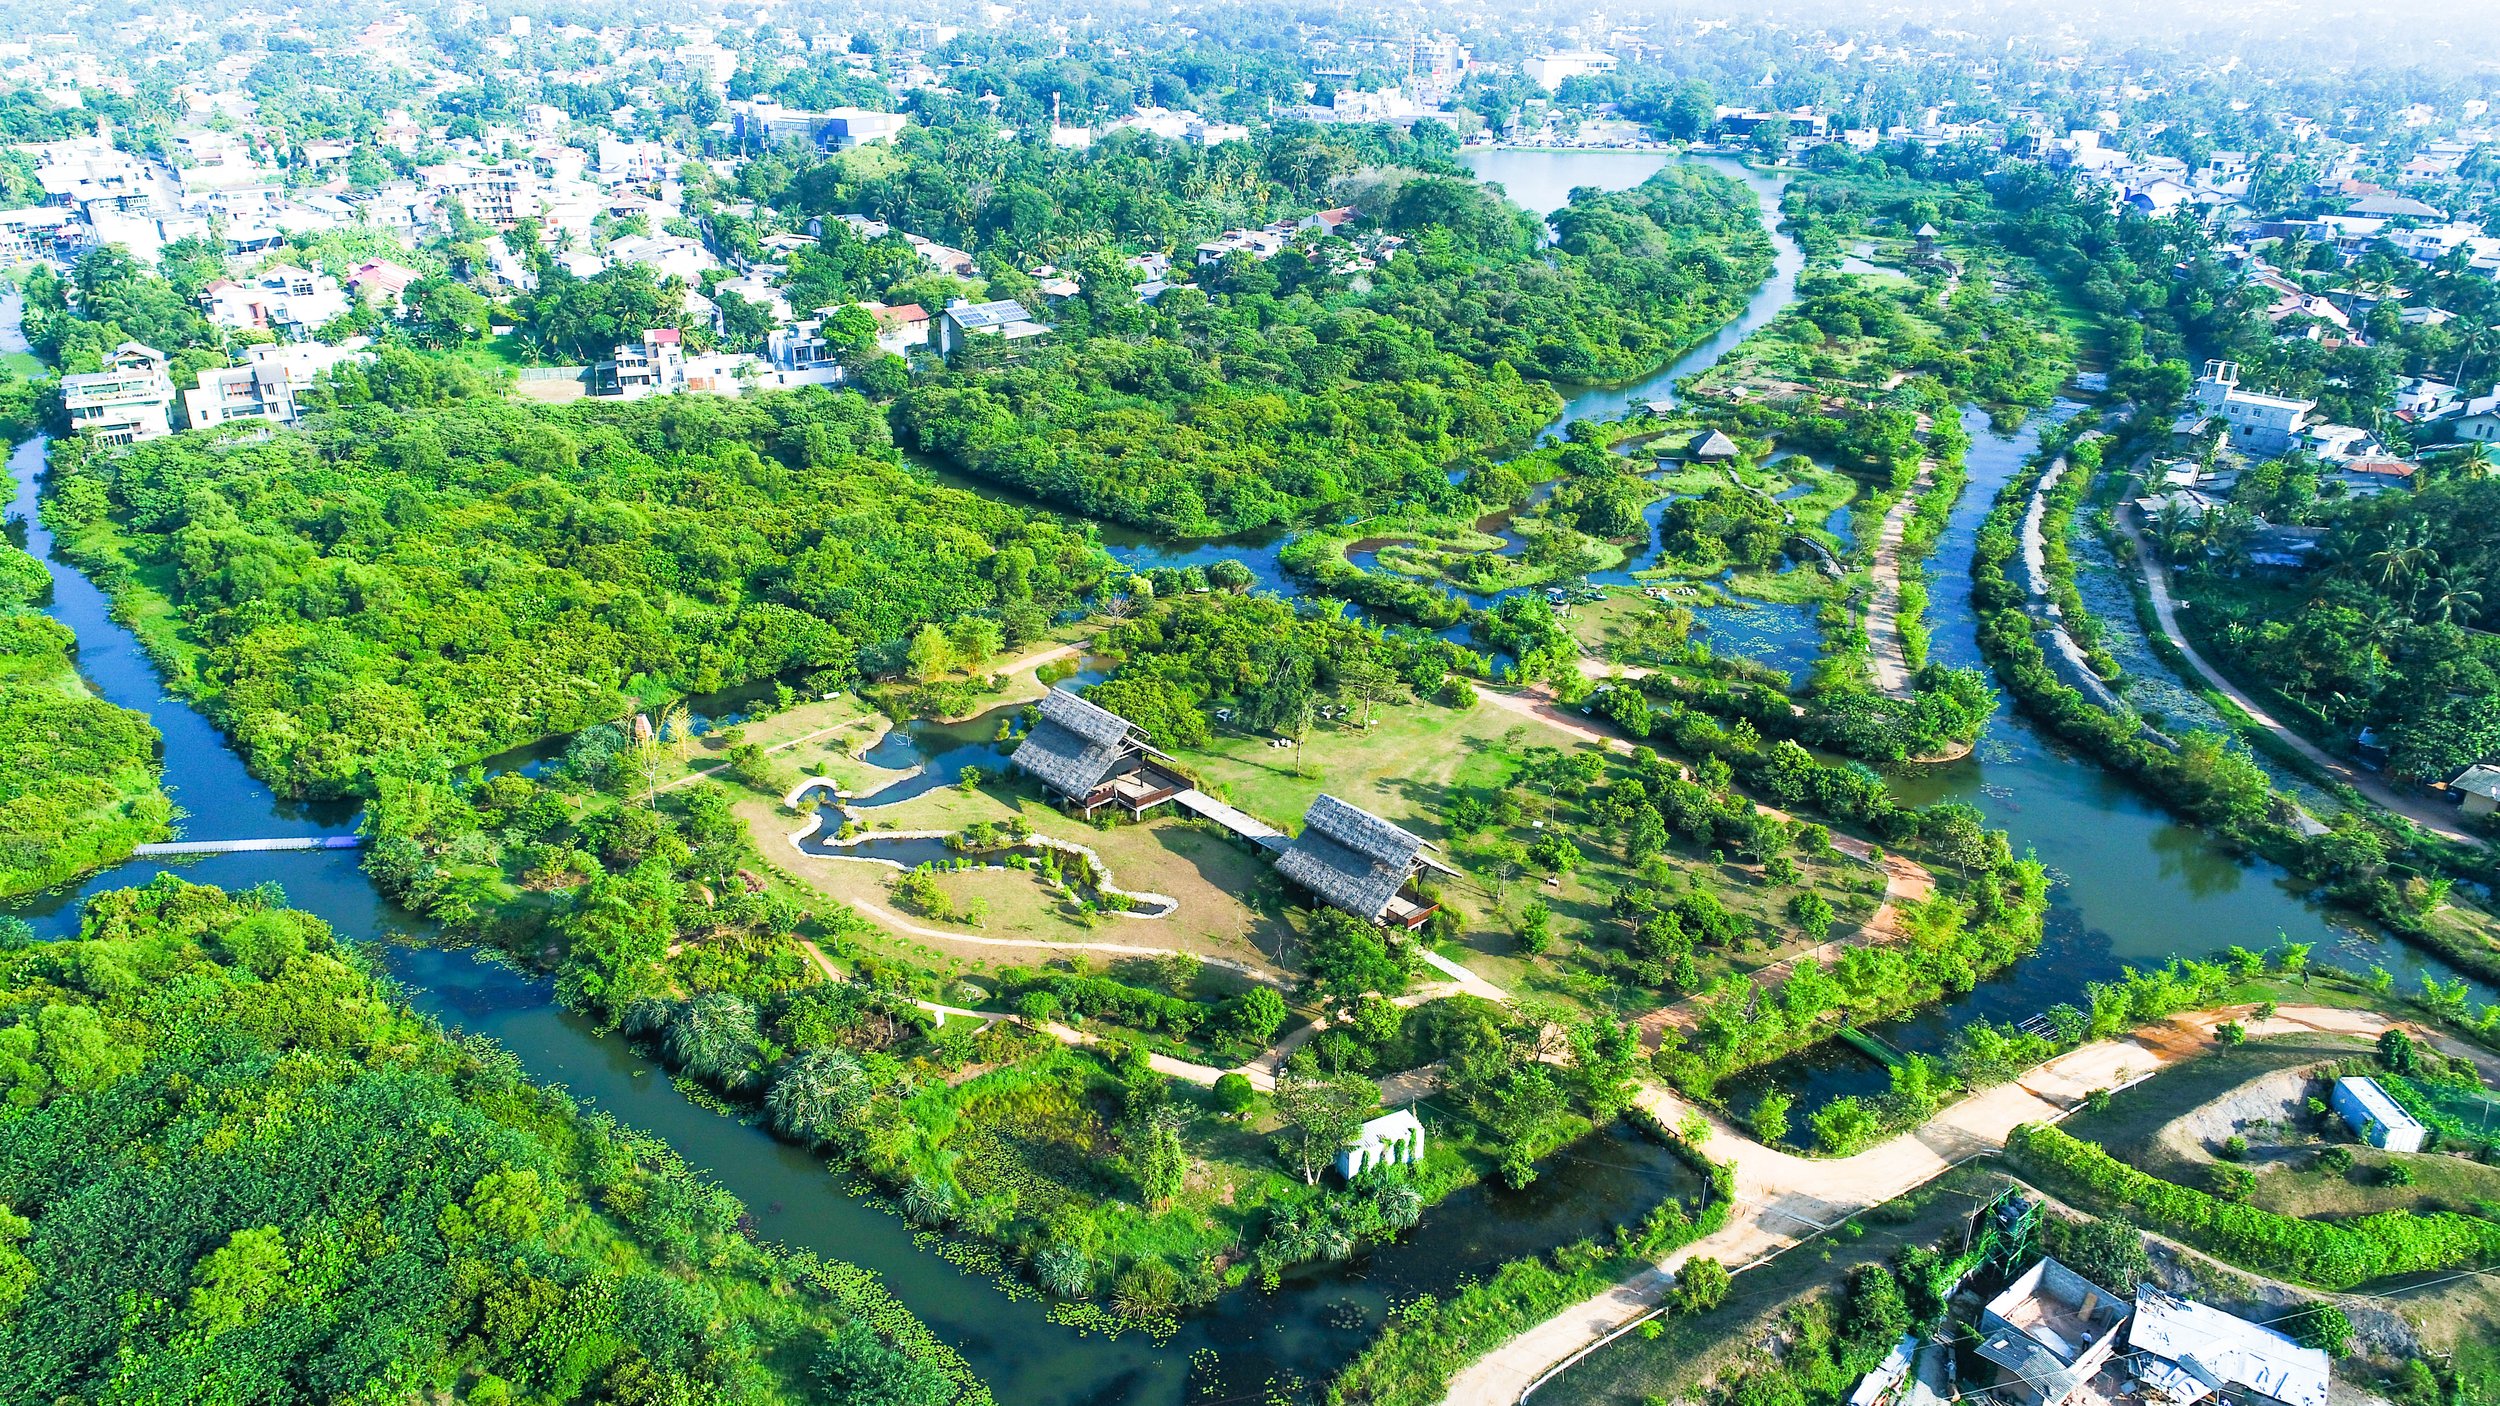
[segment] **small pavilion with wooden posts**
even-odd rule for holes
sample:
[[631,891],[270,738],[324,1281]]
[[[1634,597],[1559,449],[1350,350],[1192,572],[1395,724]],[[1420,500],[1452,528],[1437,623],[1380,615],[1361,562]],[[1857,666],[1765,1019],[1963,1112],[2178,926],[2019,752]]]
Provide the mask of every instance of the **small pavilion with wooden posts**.
[[1429,843],[1403,828],[1324,792],[1308,807],[1303,830],[1276,860],[1279,873],[1331,906],[1368,921],[1411,931],[1423,924],[1437,908],[1414,888],[1414,882],[1426,869],[1454,878],[1459,872],[1433,855]]
[[1169,759],[1149,745],[1145,733],[1127,720],[1063,687],[1052,687],[1039,702],[1040,717],[1010,758],[1010,765],[1035,777],[1055,797],[1090,820],[1103,806],[1120,805],[1134,818],[1188,789],[1190,783],[1156,761]]

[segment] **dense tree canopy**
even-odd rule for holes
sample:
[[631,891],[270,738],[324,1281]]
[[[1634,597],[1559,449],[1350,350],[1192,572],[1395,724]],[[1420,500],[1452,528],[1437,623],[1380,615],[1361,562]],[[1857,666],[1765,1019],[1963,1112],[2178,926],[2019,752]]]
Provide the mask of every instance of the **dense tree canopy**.
[[269,1403],[406,1399],[450,1392],[482,1400],[944,1403],[971,1379],[959,1360],[863,1275],[844,1266],[777,1259],[737,1234],[738,1203],[692,1176],[666,1148],[532,1084],[492,1045],[455,1042],[404,1006],[322,922],[257,892],[236,896],[166,877],[90,899],[80,940],[0,953],[0,1396],[13,1401],[182,1399]]
[[1093,587],[1108,563],[1083,537],[1019,509],[919,480],[893,459],[882,422],[860,397],[812,390],[730,401],[707,397],[556,409],[490,398],[401,410],[366,405],[258,443],[183,435],[108,457],[62,447],[51,509],[70,544],[127,590],[161,589],[178,608],[169,657],[261,774],[289,793],[339,794],[360,787],[372,757],[399,748],[461,760],[617,716],[631,696],[704,691],[776,673],[814,672],[839,687],[924,622],[992,612],[1021,634]]

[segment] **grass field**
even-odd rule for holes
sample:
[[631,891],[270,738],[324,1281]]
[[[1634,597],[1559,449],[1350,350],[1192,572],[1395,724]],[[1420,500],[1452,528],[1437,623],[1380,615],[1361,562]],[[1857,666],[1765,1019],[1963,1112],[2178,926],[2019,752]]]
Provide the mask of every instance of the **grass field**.
[[[1306,807],[1323,789],[1449,849],[1471,878],[1444,886],[1443,901],[1463,918],[1461,959],[1481,974],[1514,990],[1556,998],[1585,1009],[1623,1013],[1654,1008],[1668,993],[1626,986],[1599,972],[1591,949],[1612,944],[1615,926],[1608,903],[1616,891],[1633,886],[1706,889],[1774,940],[1738,951],[1697,953],[1704,981],[1726,971],[1755,969],[1809,944],[1783,916],[1792,888],[1768,883],[1755,867],[1720,862],[1680,841],[1639,872],[1585,835],[1573,835],[1585,859],[1550,885],[1528,875],[1504,885],[1486,854],[1487,835],[1455,846],[1441,818],[1448,804],[1467,791],[1491,791],[1508,784],[1525,749],[1541,745],[1576,750],[1586,744],[1485,701],[1461,711],[1422,703],[1382,709],[1371,729],[1337,723],[1316,726],[1301,753],[1269,746],[1268,739],[1232,734],[1180,756],[1217,794],[1291,832]],[[1875,911],[1881,878],[1847,861],[1801,860],[1801,881],[1823,893],[1842,916],[1833,933],[1843,935]],[[1556,944],[1541,956],[1522,952],[1513,934],[1512,917],[1529,900],[1543,901],[1554,913]]]

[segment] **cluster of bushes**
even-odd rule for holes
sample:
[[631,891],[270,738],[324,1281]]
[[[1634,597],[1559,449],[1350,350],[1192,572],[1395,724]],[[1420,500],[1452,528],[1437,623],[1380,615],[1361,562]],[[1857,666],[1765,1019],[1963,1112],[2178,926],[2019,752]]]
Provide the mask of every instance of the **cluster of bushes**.
[[1941,893],[1895,910],[1903,934],[1897,941],[1847,949],[1828,967],[1814,959],[1797,962],[1775,990],[1760,990],[1749,976],[1730,974],[1700,996],[1696,1022],[1678,1043],[1663,1045],[1653,1059],[1660,1075],[1698,1097],[1707,1097],[1719,1079],[1828,1039],[1839,1024],[1886,1019],[1960,990],[2033,950],[2041,936],[2046,906],[2046,876],[2035,861],[2009,859],[1969,882],[1962,897]]
[[2279,1215],[2155,1178],[2054,1127],[2026,1124],[2009,1136],[2008,1148],[2026,1167],[2067,1192],[2078,1190],[2139,1213],[2157,1230],[2178,1236],[2233,1263],[2331,1290],[2346,1290],[2395,1274],[2487,1267],[2500,1262],[2500,1222],[2454,1213],[2385,1212],[2336,1222]]

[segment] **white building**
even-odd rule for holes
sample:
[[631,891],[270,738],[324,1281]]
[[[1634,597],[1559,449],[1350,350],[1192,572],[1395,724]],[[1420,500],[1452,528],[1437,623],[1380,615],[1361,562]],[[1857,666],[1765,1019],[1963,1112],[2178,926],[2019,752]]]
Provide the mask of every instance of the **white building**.
[[2184,1300],[2147,1285],[2138,1288],[2128,1337],[2135,1371],[2144,1385],[2146,1400],[2158,1406],[2186,1406],[2210,1398],[2279,1403],[2283,1406],[2328,1406],[2330,1363],[2324,1350],[2303,1347],[2284,1334],[2205,1305]]
[[1359,1128],[1352,1144],[1339,1153],[1335,1166],[1341,1177],[1350,1181],[1369,1169],[1390,1165],[1414,1165],[1422,1160],[1425,1143],[1424,1129],[1412,1108],[1398,1110],[1366,1122]]
[[703,271],[714,266],[716,261],[698,240],[681,236],[660,235],[656,236],[632,236],[612,242],[606,250],[611,264],[638,264],[651,268],[660,278],[677,277],[692,283],[698,281]]
[[2316,402],[2240,390],[2237,363],[2209,360],[2195,387],[2195,398],[2208,414],[2221,416],[2226,425],[2226,443],[2233,449],[2259,456],[2279,455],[2292,447]]
[[325,372],[347,362],[364,358],[367,339],[355,338],[337,348],[317,343],[255,346],[246,350],[246,363],[239,367],[201,371],[196,388],[184,391],[185,414],[189,428],[202,429],[237,420],[263,420],[292,425],[300,418],[300,397]]
[[1576,50],[1551,52],[1529,60],[1523,66],[1523,72],[1529,79],[1550,92],[1558,89],[1562,83],[1572,77],[1602,75],[1614,72],[1619,63],[1614,55],[1598,51]]
[[174,395],[164,354],[134,341],[123,343],[112,352],[103,371],[62,376],[60,384],[70,428],[107,445],[121,445],[171,434],[170,411]]
[[271,266],[243,281],[219,279],[208,284],[201,293],[204,315],[212,325],[231,330],[265,330],[298,341],[347,312],[351,301],[335,277],[284,264]]
[[2359,1139],[2372,1146],[2395,1152],[2419,1152],[2427,1139],[2427,1128],[2411,1115],[2403,1110],[2376,1080],[2359,1076],[2344,1076],[2334,1083],[2332,1106]]

